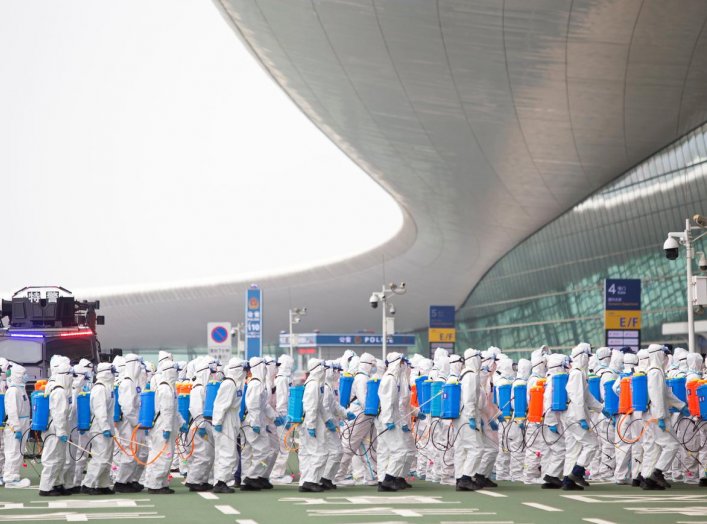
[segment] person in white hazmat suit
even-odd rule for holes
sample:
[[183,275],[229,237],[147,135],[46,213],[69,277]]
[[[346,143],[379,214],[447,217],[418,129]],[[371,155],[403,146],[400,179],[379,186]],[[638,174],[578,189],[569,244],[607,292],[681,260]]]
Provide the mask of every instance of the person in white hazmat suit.
[[68,425],[69,409],[69,400],[71,396],[71,388],[73,380],[73,368],[65,361],[56,366],[51,381],[47,383],[45,393],[49,398],[49,425],[46,431],[42,433],[43,446],[41,458],[42,466],[39,487],[39,496],[59,496],[72,494],[62,486],[67,443],[70,429]]
[[327,425],[327,431],[323,433],[327,455],[326,464],[320,480],[320,485],[329,490],[338,489],[333,480],[338,472],[343,452],[341,439],[337,430],[346,418],[346,410],[340,405],[339,394],[339,380],[341,369],[339,361],[327,361],[323,397],[324,420],[334,422]]
[[[705,466],[700,467],[700,464],[705,464],[702,449],[702,444],[707,442],[707,430],[705,430],[705,425],[695,427],[690,426],[688,432],[685,446],[680,448],[680,452],[686,472],[686,483],[703,485],[700,478]],[[704,362],[701,354],[697,353],[690,353],[687,357],[687,364],[688,368],[686,376],[686,387],[692,382],[702,379]]]
[[299,482],[299,492],[321,492],[325,489],[320,483],[324,473],[327,459],[327,450],[324,432],[335,426],[332,419],[326,420],[323,402],[326,367],[325,362],[317,358],[312,358],[307,363],[308,377],[304,385],[303,404],[304,418],[303,422],[299,427],[299,462],[301,476]]
[[121,447],[125,450],[116,454],[117,469],[114,488],[117,493],[134,493],[142,491],[143,487],[138,481],[141,474],[137,463],[130,452],[130,448],[133,431],[138,424],[140,401],[140,375],[142,371],[142,360],[137,354],[129,354],[124,357],[124,371],[118,386],[118,401],[121,411],[121,419],[117,424],[116,438]]
[[564,466],[563,490],[571,490],[582,489],[589,485],[585,478],[586,469],[599,449],[599,443],[596,433],[590,426],[590,411],[600,411],[604,407],[589,392],[587,383],[588,363],[591,353],[591,346],[586,343],[580,343],[572,351],[571,355],[572,363],[566,388],[568,405],[566,411],[561,412],[561,420],[565,438],[566,454]]
[[268,420],[274,420],[277,415],[269,402],[270,392],[267,388],[267,369],[264,359],[260,357],[252,357],[249,362],[251,374],[246,394],[246,401],[247,413],[245,421],[245,435],[246,441],[242,459],[245,466],[244,472],[245,476],[239,488],[243,491],[257,491],[263,489],[272,489],[272,485],[266,477],[272,452],[269,435],[266,430]]
[[648,347],[649,361],[649,367],[647,372],[648,392],[650,404],[648,410],[650,422],[650,427],[646,429],[646,433],[652,433],[653,438],[649,448],[645,450],[641,473],[643,477],[643,483],[641,487],[646,490],[662,490],[670,486],[663,473],[669,467],[677,452],[680,445],[671,426],[670,407],[675,408],[680,411],[686,406],[672,393],[665,383],[665,370],[669,361],[667,348],[659,344],[652,344]]
[[[0,487],[4,484],[3,480],[4,472],[4,463],[5,459],[4,450],[4,436],[3,436],[5,429],[4,420],[0,420]],[[10,364],[8,360],[3,357],[0,357],[0,394],[5,394],[7,387],[7,370]]]
[[[275,422],[277,427],[281,427],[286,421],[288,411],[289,389],[292,385],[292,372],[294,365],[294,360],[287,354],[283,354],[278,359],[279,366],[274,380],[275,396],[276,400],[275,405],[275,410],[277,415]],[[272,471],[270,477],[272,485],[284,485],[292,483],[293,477],[286,472],[287,465],[289,456],[289,452],[285,446],[284,438],[278,435],[278,454]]]
[[96,375],[96,381],[91,389],[90,398],[92,421],[90,429],[91,445],[91,455],[87,467],[86,474],[83,480],[81,492],[90,495],[107,495],[116,493],[111,487],[112,483],[110,475],[114,447],[113,432],[115,428],[113,419],[114,413],[114,382],[118,371],[111,363],[101,363],[97,366]]
[[[631,466],[635,451],[641,449],[640,444],[632,444],[632,441],[637,439],[640,433],[641,428],[638,419],[634,413],[629,413],[618,417],[618,421],[624,421],[620,428],[617,421],[615,429],[615,457],[614,482],[618,485],[627,485],[632,484],[632,472],[635,479],[640,471],[640,466]],[[623,355],[623,361],[624,365],[623,374],[634,375],[638,362],[638,358],[635,353],[629,352]],[[620,381],[615,384],[614,390],[620,394]]]
[[[525,418],[527,413],[515,413],[514,410],[511,421],[506,421],[506,438],[510,454],[510,481],[524,481],[524,459],[526,449],[524,443],[524,432],[526,425]],[[527,359],[522,358],[518,361],[516,377],[512,383],[511,404],[515,407],[515,398],[516,394],[522,394],[521,386],[525,386],[527,395],[527,385],[531,371],[531,362]]]
[[491,379],[495,374],[498,357],[498,348],[492,347],[482,353],[480,398],[481,402],[481,410],[483,442],[484,447],[478,472],[474,477],[474,482],[480,487],[493,488],[498,487],[496,483],[490,479],[499,449],[498,438],[499,423],[503,421],[500,410],[495,403],[492,388]]
[[[681,445],[671,465],[665,473],[671,479],[676,482],[681,482],[687,480],[685,476],[683,454],[686,453],[684,444],[693,438],[694,428],[693,424],[680,423],[681,419],[689,416],[689,410],[685,409],[683,413],[679,412],[673,408],[671,411],[671,424],[675,431],[676,436]],[[687,357],[689,353],[685,348],[679,347],[675,347],[672,357],[673,356],[670,367],[666,373],[667,379],[673,379],[686,378],[688,368],[687,361]]]
[[569,368],[569,359],[563,354],[552,354],[547,357],[547,378],[543,395],[544,419],[538,434],[529,438],[542,441],[544,453],[541,464],[543,476],[541,489],[560,489],[563,485],[562,474],[565,460],[566,440],[560,431],[561,412],[551,410],[553,390],[553,376],[567,372]]
[[[412,406],[411,374],[412,370],[410,361],[403,358],[402,368],[400,378],[399,408],[400,414],[400,424],[406,426],[410,429],[414,429],[413,422],[413,417],[416,411]],[[397,480],[407,488],[411,488],[413,486],[407,482],[406,478],[411,475],[417,460],[416,446],[413,431],[402,432],[401,446],[405,453],[405,459],[402,476]]]
[[[351,401],[347,415],[348,423],[342,432],[342,441],[343,453],[339,470],[333,484],[342,485],[353,484],[356,480],[347,483],[346,478],[355,454],[360,456],[364,439],[370,434],[373,423],[374,417],[364,414],[368,380],[373,377],[373,372],[376,368],[376,358],[369,353],[363,353],[360,357],[352,386]],[[375,461],[369,453],[367,459],[371,461],[372,468],[375,468]]]
[[[26,488],[30,486],[30,480],[20,475],[26,436],[30,426],[30,417],[31,411],[30,404],[25,387],[27,380],[25,367],[17,364],[12,364],[8,381],[8,386],[5,392],[5,404],[6,418],[3,438],[4,444],[4,459],[3,482],[6,488]],[[9,364],[6,360],[2,365],[7,373]]]
[[157,372],[158,383],[155,387],[155,415],[153,428],[149,430],[147,441],[149,446],[149,453],[145,469],[145,486],[150,494],[173,494],[174,490],[169,487],[169,474],[175,449],[175,437],[178,426],[176,388],[176,383],[178,372],[178,364],[173,361],[172,355],[160,350]]
[[[440,483],[447,484],[453,483],[449,466],[445,465],[444,460],[446,452],[443,445],[437,446],[431,445],[431,458],[432,464],[428,471],[427,480]],[[437,382],[446,383],[450,373],[450,361],[447,350],[438,347],[435,351],[434,365],[430,374],[430,380]],[[441,419],[440,417],[431,417],[432,421],[430,422],[431,442],[446,443],[450,421]]]
[[[416,472],[417,478],[424,480],[427,478],[428,468],[431,462],[430,457],[430,452],[426,449],[419,449],[417,452],[417,459]],[[422,412],[423,408],[421,405],[415,414],[417,420],[415,427],[415,439],[419,441],[424,438],[429,426],[430,418]],[[416,375],[421,376],[428,377],[433,367],[433,362],[431,359],[421,358],[416,369]],[[417,393],[419,398],[421,393],[418,389]]]
[[[600,402],[604,404],[604,382],[615,379],[615,375],[610,368],[610,364],[612,352],[609,347],[600,347],[590,356],[590,362],[588,366],[588,374],[592,373],[600,378]],[[602,440],[599,451],[594,456],[591,463],[587,468],[591,476],[591,480],[608,480],[608,472],[606,466],[602,467],[602,455],[601,450]],[[590,426],[594,427],[599,435],[607,435],[607,427],[610,423],[606,416],[602,413],[597,413],[591,412]],[[600,478],[600,472],[603,468],[603,478]],[[610,450],[609,454],[614,454]]]
[[189,466],[185,485],[192,491],[198,492],[211,490],[214,486],[208,483],[214,463],[214,444],[212,426],[203,416],[206,393],[206,387],[211,378],[212,374],[216,372],[216,362],[209,357],[199,357],[195,363],[193,385],[190,395],[189,411],[197,430],[191,434],[194,441],[194,449]]
[[392,352],[387,355],[385,372],[381,380],[379,388],[380,411],[375,423],[378,436],[378,491],[384,492],[401,490],[407,487],[404,482],[399,482],[402,477],[406,458],[405,449],[401,446],[402,434],[411,431],[409,427],[401,418],[399,403],[400,376],[402,372],[403,356],[396,352]]
[[454,461],[456,484],[456,491],[472,491],[480,489],[473,479],[478,472],[483,448],[483,437],[481,431],[481,396],[480,392],[481,382],[481,352],[475,349],[469,348],[464,351],[464,368],[460,376],[461,390],[461,416],[453,421],[456,438],[454,449]]
[[[282,417],[278,415],[276,409],[277,401],[275,381],[279,364],[276,360],[269,356],[264,357],[267,371],[266,378],[266,383],[269,393],[268,402],[271,408],[268,412],[274,414],[267,417],[266,432],[269,439],[270,453],[264,478],[269,479],[279,455],[280,447],[280,439],[277,435],[282,433],[282,429],[286,422],[286,417]],[[273,485],[271,484],[268,479],[268,484]]]
[[233,479],[238,466],[239,457],[236,442],[241,429],[240,412],[246,375],[246,362],[236,357],[230,359],[224,370],[225,377],[221,384],[215,400],[212,420],[214,433],[215,445],[214,478],[215,482],[212,492],[217,493],[232,493],[236,491],[226,484]]
[[[507,421],[501,413],[502,421],[499,425],[498,434],[498,454],[496,458],[495,465],[496,480],[506,481],[511,480],[510,466],[511,458],[510,448],[508,444],[507,434],[511,426],[513,426],[513,420],[509,418]],[[507,357],[500,359],[496,373],[493,379],[493,384],[494,390],[497,395],[495,401],[499,409],[502,411],[508,407],[501,405],[498,395],[498,391],[501,386],[512,386],[516,376],[513,360]],[[512,409],[512,397],[510,397],[508,408]]]
[[74,374],[69,415],[69,425],[70,431],[69,440],[77,444],[78,448],[68,445],[67,450],[64,473],[64,487],[73,493],[80,493],[83,474],[90,454],[86,451],[89,446],[90,436],[88,431],[71,431],[78,425],[78,397],[80,393],[89,393],[93,379],[93,364],[83,357],[74,368]]
[[[546,457],[548,447],[543,437],[543,433],[546,429],[543,423],[535,423],[527,422],[526,426],[525,441],[526,446],[523,479],[524,484],[543,484],[541,463]],[[547,368],[546,361],[547,357],[540,349],[532,352],[530,361],[531,369],[526,388],[528,404],[530,400],[530,393],[531,389],[537,386],[539,380],[545,379],[547,372]],[[561,483],[559,477],[556,482]]]
[[[597,472],[591,471],[591,479],[602,481],[612,480],[615,475],[615,430],[617,413],[609,413],[604,406],[600,420],[596,428],[597,435],[599,435],[600,450],[597,454],[599,457],[599,468]],[[600,390],[602,397],[605,403],[605,387],[607,383],[614,381],[612,390],[618,395],[620,384],[620,375],[623,371],[623,353],[617,349],[610,352],[610,358],[608,366],[598,371],[600,379]]]

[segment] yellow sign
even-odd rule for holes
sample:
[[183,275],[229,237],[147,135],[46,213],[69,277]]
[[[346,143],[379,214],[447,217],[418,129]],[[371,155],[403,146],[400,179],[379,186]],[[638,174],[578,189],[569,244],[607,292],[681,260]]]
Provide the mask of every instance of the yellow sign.
[[637,330],[641,329],[641,311],[631,310],[607,310],[605,313],[605,330]]
[[428,334],[430,343],[452,343],[456,342],[456,328],[429,328]]

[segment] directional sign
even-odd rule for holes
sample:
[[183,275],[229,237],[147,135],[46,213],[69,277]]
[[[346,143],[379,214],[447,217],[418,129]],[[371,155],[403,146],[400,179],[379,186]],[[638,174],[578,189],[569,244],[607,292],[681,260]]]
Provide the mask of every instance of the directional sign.
[[262,355],[262,336],[263,320],[262,315],[263,311],[262,306],[262,293],[258,286],[254,284],[246,291],[245,318],[245,331],[246,359]]
[[437,347],[442,347],[453,351],[456,340],[455,317],[455,310],[454,306],[430,306],[429,313],[429,322],[428,339],[430,347],[430,351]]
[[609,347],[617,348],[627,346],[637,351],[640,347],[641,312],[641,279],[605,279],[605,299],[604,304],[605,308],[605,344]]
[[428,330],[429,340],[430,343],[452,343],[456,342],[456,330],[453,328],[431,328]]
[[436,306],[434,305],[429,307],[429,328],[454,328],[455,324],[455,306]]

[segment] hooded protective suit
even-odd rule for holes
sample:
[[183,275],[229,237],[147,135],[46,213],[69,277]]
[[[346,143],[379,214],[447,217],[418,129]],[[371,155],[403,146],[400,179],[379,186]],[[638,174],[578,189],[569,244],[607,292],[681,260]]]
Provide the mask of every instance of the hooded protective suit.
[[280,451],[280,440],[278,437],[279,428],[284,428],[285,419],[278,419],[276,410],[277,398],[275,384],[276,377],[278,370],[278,364],[276,360],[269,356],[264,357],[267,372],[266,377],[266,384],[269,393],[268,400],[271,409],[268,412],[266,431],[269,440],[270,452],[264,477],[268,478],[272,475],[272,471],[278,458]]
[[[23,458],[24,443],[30,424],[30,403],[25,389],[26,377],[26,371],[24,367],[13,363],[7,390],[5,392],[5,407],[7,419],[4,429],[4,459],[3,482],[7,488],[22,487],[29,487],[29,479],[21,479],[20,475]],[[7,371],[8,364],[6,360],[3,366]]]
[[[275,394],[275,409],[277,416],[274,422],[278,428],[282,428],[287,418],[289,394],[289,389],[292,385],[292,372],[294,365],[294,360],[287,354],[283,354],[278,359],[279,366],[274,380]],[[281,429],[278,430],[277,447],[279,450],[271,475],[271,480],[273,484],[288,484],[292,482],[292,477],[286,474],[287,460],[289,456],[289,452],[285,447]]]
[[481,372],[481,393],[482,419],[484,423],[482,427],[484,449],[478,474],[475,478],[475,483],[489,487],[495,487],[495,485],[489,478],[498,455],[499,443],[499,422],[501,422],[501,412],[495,402],[492,390],[492,378],[496,372],[498,357],[500,349],[492,347],[482,353]]
[[[441,444],[437,446],[432,446],[430,452],[432,459],[432,468],[428,473],[427,480],[448,484],[453,484],[453,466],[449,462],[444,460],[445,454],[450,454],[443,449],[449,446],[449,429],[451,421],[439,418],[435,418],[431,427],[431,440]],[[449,356],[447,350],[438,347],[435,353],[435,360],[430,376],[433,381],[446,383],[450,375],[451,368]]]
[[174,491],[169,489],[169,481],[168,477],[174,455],[176,431],[178,427],[177,402],[175,387],[178,373],[178,366],[169,355],[159,359],[156,376],[160,381],[155,387],[155,420],[153,428],[149,432],[148,442],[149,446],[149,454],[145,471],[145,485],[152,493],[156,492],[169,494]]
[[331,483],[335,477],[339,469],[343,450],[340,437],[337,429],[346,419],[346,411],[341,407],[338,394],[339,388],[340,365],[338,361],[326,361],[327,368],[324,387],[323,400],[324,419],[332,422],[324,433],[324,437],[327,454],[327,458],[324,472],[322,475],[325,485]]
[[378,432],[378,472],[379,490],[394,491],[398,489],[395,479],[402,478],[406,459],[406,451],[400,444],[403,431],[410,431],[409,425],[401,421],[399,398],[400,378],[402,371],[402,355],[396,352],[392,352],[387,355],[387,365],[379,386],[380,412],[376,420],[376,428]]
[[323,396],[326,370],[324,361],[313,357],[308,363],[308,377],[306,381],[303,398],[304,420],[299,429],[300,435],[299,459],[301,476],[299,483],[301,491],[310,491],[319,492],[324,489],[319,485],[324,473],[327,456],[327,451],[324,432],[327,431],[323,402]]
[[214,479],[216,483],[214,490],[218,492],[233,492],[223,489],[226,483],[234,478],[234,474],[238,467],[239,457],[236,442],[241,429],[240,412],[246,375],[245,362],[239,358],[231,358],[224,370],[225,377],[220,387],[215,400],[212,421],[214,430],[215,446]]
[[54,368],[52,379],[46,386],[46,393],[49,397],[49,408],[50,416],[48,429],[42,435],[44,443],[41,459],[43,466],[39,484],[40,495],[46,495],[52,493],[64,494],[63,477],[67,443],[70,429],[68,420],[69,414],[69,404],[71,397],[71,388],[73,380],[73,371],[70,365],[64,360],[59,362]]
[[[334,483],[339,484],[346,484],[345,479],[349,471],[355,453],[361,454],[363,441],[370,433],[374,421],[373,417],[363,414],[369,379],[374,377],[372,372],[376,365],[376,358],[369,353],[363,353],[360,357],[352,385],[351,402],[349,406],[349,411],[356,419],[348,421],[342,431],[342,440],[343,454],[339,470]],[[373,480],[372,472],[375,468],[375,457],[367,453],[364,459],[371,462],[372,467],[365,470],[366,480]]]
[[110,473],[114,447],[113,433],[115,428],[113,419],[114,409],[114,382],[117,371],[111,363],[101,363],[97,366],[96,375],[96,382],[91,389],[90,398],[92,421],[90,432],[91,438],[91,454],[83,484],[90,494],[96,493],[91,490],[103,490],[103,495],[112,485]]
[[[93,365],[89,360],[82,358],[74,368],[75,375],[72,386],[72,400],[70,404],[69,419],[69,427],[73,429],[77,426],[77,398],[80,393],[87,393],[90,391],[93,378]],[[64,474],[64,485],[66,489],[76,488],[77,493],[81,484],[83,475],[89,456],[89,454],[77,448],[71,449],[73,446],[67,446],[67,450]],[[90,435],[87,431],[83,433],[72,431],[70,438],[71,441],[77,443],[80,448],[86,449],[89,447]]]
[[263,358],[259,357],[252,357],[249,362],[251,373],[246,394],[247,415],[245,421],[245,433],[247,444],[244,449],[242,460],[245,467],[245,478],[241,486],[241,490],[256,490],[268,487],[269,483],[265,477],[267,473],[271,456],[273,451],[270,446],[270,439],[267,432],[268,420],[274,420],[277,415],[269,402],[270,394],[267,388],[267,367]]
[[[524,484],[540,484],[543,482],[541,478],[541,462],[547,455],[548,446],[540,433],[543,429],[543,423],[528,423],[526,429],[526,442],[524,476]],[[532,388],[537,386],[538,380],[545,379],[547,373],[546,356],[540,348],[532,352],[530,361],[531,369],[526,391],[528,404],[530,400],[530,392]],[[557,440],[553,437],[550,442]]]
[[[525,426],[524,420],[527,413],[515,413],[515,398],[517,394],[527,396],[527,390],[523,390],[521,386],[527,387],[527,382],[530,376],[531,370],[531,362],[527,359],[519,359],[517,366],[516,378],[512,381],[511,402],[513,409],[513,415],[511,419],[506,421],[504,433],[506,436],[507,446],[510,453],[509,478],[513,481],[522,481],[525,452],[525,447],[523,443],[523,430]],[[505,443],[501,441],[501,447],[499,451],[499,455],[503,451]]]
[[[416,471],[418,478],[426,479],[430,465],[430,456],[426,449],[417,453],[417,464]],[[419,407],[415,412],[415,416],[418,417],[415,426],[416,440],[422,439],[427,432],[431,419],[422,413]],[[431,359],[421,358],[418,363],[417,368],[417,375],[422,376],[429,377],[434,363]]]
[[[412,389],[411,385],[413,369],[410,361],[403,359],[400,376],[399,409],[401,415],[400,424],[405,425],[411,430],[413,429],[413,416],[418,410],[412,406]],[[417,452],[415,440],[412,431],[403,431],[402,435],[401,446],[405,453],[405,459],[401,483],[407,487],[407,483],[404,479],[409,476],[414,469],[417,461]]]
[[[122,451],[115,456],[118,470],[115,476],[115,489],[119,492],[135,492],[139,490],[137,483],[141,474],[141,470],[129,450],[133,431],[138,424],[141,390],[139,386],[140,376],[142,372],[142,360],[137,354],[127,354],[124,359],[124,365],[118,388],[118,400],[122,413],[122,417],[117,426],[116,438],[120,444],[128,453]],[[139,444],[144,443],[143,436],[139,430],[136,435]]]
[[461,410],[460,417],[454,421],[454,432],[457,436],[454,446],[454,465],[457,490],[466,491],[474,490],[480,488],[473,482],[473,477],[478,473],[483,449],[483,437],[481,431],[482,415],[481,392],[481,351],[470,348],[464,351],[464,369],[460,375],[461,389]]
[[194,367],[193,384],[190,396],[189,411],[193,421],[194,433],[190,433],[194,439],[194,449],[189,466],[186,484],[193,491],[204,491],[213,488],[208,482],[213,466],[215,453],[212,426],[203,416],[206,391],[206,387],[216,369],[216,362],[209,357],[199,357],[196,361]]
[[[631,476],[636,479],[640,472],[640,462],[642,458],[642,447],[639,441],[634,445],[629,442],[639,438],[642,427],[640,422],[641,414],[630,413],[625,415],[617,417],[618,421],[624,421],[619,430],[618,422],[615,431],[615,467],[613,479],[616,484],[624,485],[631,483]],[[633,353],[627,353],[622,356],[624,366],[622,373],[632,375],[634,374],[638,361],[637,355]],[[620,393],[620,381],[616,382],[615,392]],[[623,435],[624,441],[620,436]]]
[[[561,412],[552,411],[550,407],[552,403],[553,381],[552,377],[559,374],[567,373],[569,366],[569,360],[564,354],[553,354],[548,356],[545,364],[546,372],[546,380],[543,398],[544,410],[544,425],[536,429],[541,432],[534,441],[542,441],[543,454],[541,458],[541,468],[543,476],[543,488],[553,489],[562,487],[562,479],[563,467],[565,460],[566,440],[561,430]],[[533,371],[529,384],[536,382]],[[530,426],[535,431],[534,424]]]
[[[600,415],[590,414],[591,420],[596,427],[597,434],[601,436],[600,440],[600,451],[593,457],[590,469],[592,480],[605,481],[613,479],[615,472],[615,429],[616,421],[615,414],[605,411]],[[602,350],[599,369],[595,372],[600,378],[600,391],[603,402],[605,398],[605,386],[613,381],[612,389],[617,390],[620,384],[619,376],[623,369],[623,353],[617,350],[609,351],[609,359],[604,358],[604,352],[609,348],[598,348],[597,355]]]
[[[513,437],[517,439],[519,436],[519,430],[513,423],[512,419],[500,421],[498,432],[499,438],[498,453],[495,464],[496,480],[511,480],[511,460],[510,445],[511,432]],[[512,387],[516,374],[513,361],[505,355],[501,354],[493,381],[495,397],[495,403],[502,411],[506,406],[501,405],[498,393],[501,386],[508,386]],[[508,402],[508,407],[512,407],[512,394],[511,398]],[[506,435],[506,440],[500,437]]]
[[670,464],[678,450],[679,444],[676,439],[670,421],[670,407],[680,410],[684,407],[684,403],[675,397],[665,383],[665,371],[668,364],[668,356],[663,345],[653,344],[648,347],[649,367],[647,372],[648,394],[650,403],[648,412],[650,421],[655,420],[656,422],[650,424],[650,429],[645,433],[652,433],[653,438],[650,443],[646,442],[649,447],[644,448],[644,459],[641,472],[644,478],[644,488],[649,489],[664,488],[668,486],[662,473]]

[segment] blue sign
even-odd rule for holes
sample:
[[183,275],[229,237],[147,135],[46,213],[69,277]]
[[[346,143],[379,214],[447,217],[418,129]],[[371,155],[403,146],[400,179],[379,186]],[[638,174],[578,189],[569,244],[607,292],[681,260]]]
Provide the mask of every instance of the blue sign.
[[[382,336],[374,334],[317,334],[298,334],[297,337],[299,346],[305,345],[335,347],[380,347],[382,344]],[[387,345],[391,347],[408,347],[416,345],[416,335],[390,335],[387,339]],[[280,347],[289,347],[288,335],[281,335],[280,340]],[[306,339],[307,343],[301,344],[302,339]]]
[[258,286],[253,284],[246,292],[245,317],[245,358],[249,359],[256,356],[258,357],[262,355],[262,293]]
[[433,306],[435,305],[429,307],[429,328],[455,328],[455,306]]
[[641,309],[641,279],[605,279],[605,310],[612,310],[635,311]]
[[211,337],[213,341],[219,344],[223,343],[227,340],[228,336],[228,331],[222,326],[218,326],[211,331]]

